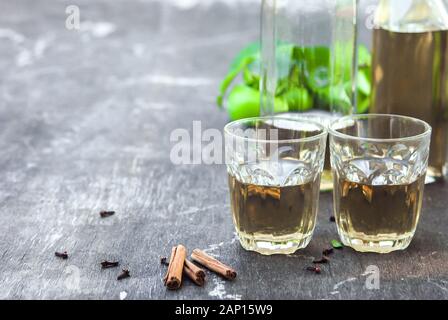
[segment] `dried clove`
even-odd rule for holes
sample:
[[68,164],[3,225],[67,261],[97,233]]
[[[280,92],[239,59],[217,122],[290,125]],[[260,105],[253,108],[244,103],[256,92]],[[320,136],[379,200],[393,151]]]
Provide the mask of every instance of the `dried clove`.
[[101,218],[106,218],[111,216],[115,214],[115,211],[102,211],[98,214],[100,214]]
[[306,270],[309,271],[313,272],[317,274],[320,274],[321,272],[321,268],[317,265],[318,266],[307,267]]
[[119,266],[119,262],[117,261],[110,261],[104,260],[106,261],[101,262],[101,265],[103,269],[111,268]]
[[336,221],[335,216],[331,215],[333,216],[330,216],[329,221],[331,222],[335,222]]
[[162,265],[169,266],[169,264],[167,260],[167,257],[162,257],[160,260],[160,262]]
[[122,272],[119,276],[118,274],[117,280],[120,280],[130,277],[130,273],[128,269],[122,269]]
[[326,248],[328,249],[324,249],[322,252],[322,255],[324,256],[328,256],[327,257],[333,253],[334,251],[334,249],[332,248]]
[[63,251],[65,252],[55,252],[55,256],[63,259],[68,259],[68,255],[67,251]]

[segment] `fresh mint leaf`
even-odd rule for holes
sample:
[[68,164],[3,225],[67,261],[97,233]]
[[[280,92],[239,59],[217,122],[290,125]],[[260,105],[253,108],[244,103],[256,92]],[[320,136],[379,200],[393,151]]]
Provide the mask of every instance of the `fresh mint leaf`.
[[359,45],[358,48],[358,66],[363,67],[371,67],[372,63],[372,56],[369,50],[366,46],[362,45]]
[[371,97],[369,96],[364,95],[361,93],[359,93],[358,96],[357,110],[355,111],[358,113],[365,113],[369,110],[371,102]]
[[[331,48],[322,46],[303,47],[284,42],[278,43],[275,49],[276,72],[277,76],[275,111],[302,111],[314,108],[337,111],[346,113],[353,107],[349,94],[351,92],[352,54],[349,47],[341,43]],[[261,57],[259,42],[253,42],[241,50],[233,60],[228,73],[222,82],[217,100],[218,105],[222,106],[225,95],[236,78],[241,74],[244,84],[235,86],[229,96],[228,106],[231,119],[258,115],[260,106],[259,92]],[[362,113],[368,111],[371,98],[371,71],[372,57],[367,47],[360,45],[358,49],[358,62],[359,62],[357,91],[358,95],[358,105],[357,112]],[[237,108],[247,108],[247,110],[237,110]],[[336,59],[331,61],[332,53]]]
[[239,66],[229,72],[221,83],[220,88],[220,93],[218,97],[217,98],[217,102],[218,106],[222,107],[223,103],[223,100],[227,90],[233,81],[239,74],[242,70],[246,68],[248,65],[254,61],[254,57],[246,57],[241,61]]
[[331,240],[331,244],[334,249],[342,249],[343,247],[342,243],[337,240]]
[[357,75],[357,80],[358,88],[359,92],[360,92],[365,95],[370,96],[371,92],[371,81],[370,68],[368,68],[364,67],[364,68],[359,69]]
[[307,85],[314,91],[318,90],[327,86],[330,84],[330,49],[327,47],[316,46],[318,47],[307,47],[303,49],[303,64],[304,76],[306,80]]
[[254,73],[250,71],[248,66],[246,66],[243,71],[243,78],[246,85],[251,87],[257,90],[259,90],[259,87],[260,77],[258,74],[254,74]]
[[344,84],[339,86],[326,86],[328,87],[318,89],[315,93],[316,97],[315,102],[315,106],[320,109],[329,110],[346,114],[349,112],[352,107],[352,103],[350,98],[347,93]]
[[242,49],[233,60],[230,65],[230,67],[229,72],[233,71],[239,68],[243,62],[244,61],[248,58],[252,58],[253,60],[254,61],[260,58],[260,42],[256,41],[258,42],[255,42],[251,43]]

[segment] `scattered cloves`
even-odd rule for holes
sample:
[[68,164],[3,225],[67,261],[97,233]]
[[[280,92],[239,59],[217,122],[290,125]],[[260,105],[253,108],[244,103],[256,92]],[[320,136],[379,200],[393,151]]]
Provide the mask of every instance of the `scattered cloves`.
[[329,221],[331,222],[335,222],[336,221],[335,216],[331,215],[333,216],[330,216]]
[[117,261],[110,261],[104,260],[106,261],[101,262],[101,265],[103,269],[111,268],[119,266],[119,262]]
[[120,280],[130,277],[130,273],[128,269],[122,269],[122,272],[119,276],[118,274],[117,280]]
[[111,216],[115,214],[115,211],[102,211],[98,214],[100,214],[101,218],[106,218]]
[[333,253],[334,251],[334,249],[332,248],[326,248],[328,249],[324,249],[322,252],[322,255],[327,257]]
[[313,272],[317,274],[320,274],[321,272],[321,268],[317,265],[315,266],[311,266],[306,268],[307,271],[309,271]]
[[68,255],[67,251],[63,251],[65,252],[55,252],[55,256],[61,258],[65,260],[66,259],[68,259]]

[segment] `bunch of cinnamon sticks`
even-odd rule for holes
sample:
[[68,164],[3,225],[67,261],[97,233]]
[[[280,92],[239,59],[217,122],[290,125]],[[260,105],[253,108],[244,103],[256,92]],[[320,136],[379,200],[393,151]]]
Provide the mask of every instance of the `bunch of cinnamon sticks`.
[[[205,282],[205,271],[189,260],[187,258],[187,250],[183,245],[179,245],[172,248],[170,259],[168,265],[168,269],[164,279],[164,283],[167,288],[171,290],[175,290],[179,289],[182,283],[182,276],[184,274],[194,282],[197,286],[203,286]],[[236,278],[236,271],[232,268],[222,263],[199,249],[194,249],[191,255],[191,259],[208,269],[220,275],[229,280],[232,280]],[[163,258],[161,262],[165,262]]]

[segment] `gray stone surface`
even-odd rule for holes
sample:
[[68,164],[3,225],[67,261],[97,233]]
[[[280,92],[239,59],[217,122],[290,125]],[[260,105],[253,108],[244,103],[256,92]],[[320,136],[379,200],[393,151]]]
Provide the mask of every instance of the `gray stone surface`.
[[[127,292],[126,299],[348,299],[381,299],[448,298],[447,204],[448,187],[434,184],[426,189],[423,214],[414,240],[408,250],[387,255],[359,254],[347,248],[337,252],[329,265],[324,265],[321,275],[308,274],[304,269],[336,235],[335,225],[327,221],[331,211],[331,194],[322,194],[317,230],[309,247],[291,256],[263,256],[244,251],[235,238],[229,208],[225,171],[223,166],[188,165],[176,166],[169,161],[170,134],[175,127],[191,130],[193,120],[201,120],[204,128],[222,128],[228,119],[214,104],[218,84],[235,52],[248,42],[258,38],[258,1],[165,1],[93,0],[63,1],[1,0],[0,39],[0,299],[83,299],[119,299],[122,292]],[[169,254],[171,246],[182,242],[190,249],[203,248],[236,268],[238,279],[228,283],[211,274],[204,289],[187,282],[178,292],[167,292],[161,280],[165,270],[159,263],[160,257]],[[65,30],[65,7],[76,3],[81,9],[81,31]],[[117,269],[101,270],[99,264],[104,259],[117,259],[131,270],[132,278],[116,281]],[[380,290],[366,290],[364,270],[370,265],[377,265],[381,273]],[[118,213],[109,219],[99,219],[98,212],[104,209],[114,210]],[[55,250],[67,250],[71,256],[67,261],[54,258]]]

